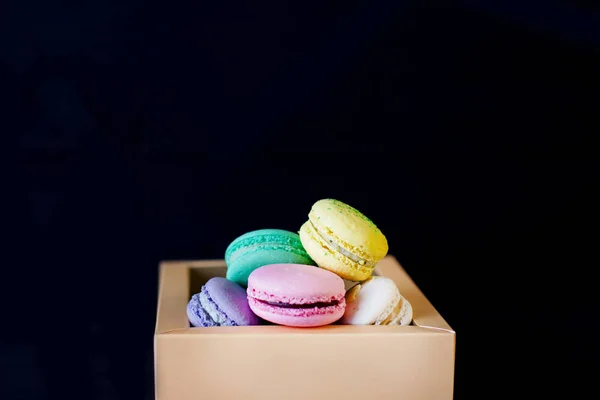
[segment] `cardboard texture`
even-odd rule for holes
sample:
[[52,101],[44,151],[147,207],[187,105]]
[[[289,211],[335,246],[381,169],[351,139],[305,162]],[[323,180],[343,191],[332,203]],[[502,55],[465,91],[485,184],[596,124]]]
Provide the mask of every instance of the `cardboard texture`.
[[159,292],[154,343],[155,369],[155,399],[160,400],[237,399],[275,400],[292,399],[368,399],[445,400],[453,398],[455,356],[455,333],[424,295],[393,256],[388,256],[375,267],[375,274],[388,277],[395,281],[403,296],[411,302],[414,311],[413,324],[409,326],[360,326],[332,325],[316,328],[298,328],[271,326],[190,328],[186,314],[186,307],[191,295],[199,291],[203,283],[215,276],[225,276],[226,268],[223,260],[161,262],[160,268]]

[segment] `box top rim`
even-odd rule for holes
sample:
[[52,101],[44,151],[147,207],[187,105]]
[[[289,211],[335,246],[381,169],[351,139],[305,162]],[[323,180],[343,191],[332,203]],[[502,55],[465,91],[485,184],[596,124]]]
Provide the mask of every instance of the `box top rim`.
[[[188,302],[188,292],[182,293],[178,288],[189,283],[189,270],[194,268],[217,267],[226,267],[225,261],[221,259],[208,259],[206,260],[167,260],[160,262],[159,288],[155,331],[155,335],[170,334],[198,334],[197,330],[181,324],[187,325],[187,318],[184,310],[185,321],[183,321],[181,307]],[[444,333],[456,334],[450,326],[433,306],[393,255],[388,255],[376,265],[375,270],[377,275],[389,277],[397,284],[403,296],[410,300],[414,313],[413,321],[415,325],[410,327],[361,327],[346,325],[336,325],[344,328],[347,333],[354,332],[360,334],[386,334],[401,335],[415,332],[415,329],[404,329],[408,328],[421,328],[417,331],[423,332],[427,330]],[[251,328],[246,333],[256,331],[256,328],[270,328],[261,332],[271,334],[289,334],[289,327],[268,330],[273,326],[262,326],[260,327],[235,327],[241,332],[240,328]],[[212,335],[229,333],[229,329],[215,330],[208,332]],[[339,332],[314,331],[319,334],[344,334]],[[179,283],[166,285],[166,279]],[[368,332],[375,329],[378,331]]]
[[232,333],[246,336],[293,336],[297,337],[306,336],[306,334],[322,336],[337,336],[354,335],[369,336],[392,335],[421,335],[425,334],[436,335],[454,334],[453,331],[436,329],[414,325],[408,326],[378,326],[368,325],[364,326],[352,325],[337,325],[334,324],[321,327],[307,328],[298,328],[274,325],[244,326],[223,326],[203,328],[197,327],[179,328],[168,331],[157,333],[158,336],[169,335],[179,335],[215,337],[232,336]]

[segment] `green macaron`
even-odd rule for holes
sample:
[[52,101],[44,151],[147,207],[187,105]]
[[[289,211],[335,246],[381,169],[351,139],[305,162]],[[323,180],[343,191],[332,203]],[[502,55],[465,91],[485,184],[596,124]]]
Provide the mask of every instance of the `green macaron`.
[[297,233],[278,229],[262,229],[249,232],[238,237],[227,247],[225,254],[225,261],[227,265],[226,278],[244,287],[248,285],[248,276],[256,269],[267,264],[282,264],[289,263],[311,265],[316,265],[304,248]]

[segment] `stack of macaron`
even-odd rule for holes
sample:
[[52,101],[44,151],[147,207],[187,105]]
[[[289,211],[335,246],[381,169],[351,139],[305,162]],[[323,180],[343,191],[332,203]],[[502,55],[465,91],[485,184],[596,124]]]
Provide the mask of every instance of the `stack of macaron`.
[[[313,204],[306,221],[297,233],[279,229],[262,229],[246,233],[233,240],[225,251],[226,277],[213,277],[203,285],[200,291],[192,296],[187,307],[188,319],[192,327],[241,326],[272,324],[296,327],[314,327],[332,324],[363,325],[409,325],[412,321],[412,308],[391,279],[372,275],[375,265],[388,254],[387,239],[376,225],[358,210],[338,200],[324,199]],[[346,291],[347,284],[353,285]]]

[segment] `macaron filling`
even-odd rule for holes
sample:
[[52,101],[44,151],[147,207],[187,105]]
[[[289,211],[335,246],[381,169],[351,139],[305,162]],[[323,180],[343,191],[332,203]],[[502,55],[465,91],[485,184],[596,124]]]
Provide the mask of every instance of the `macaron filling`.
[[299,317],[304,318],[319,315],[334,315],[339,314],[338,318],[342,316],[346,306],[345,300],[343,298],[336,303],[309,303],[298,304],[274,302],[278,305],[270,304],[271,302],[250,297],[248,298],[250,306],[256,314],[265,319],[270,320],[269,315],[283,315],[289,317]]
[[330,302],[321,302],[302,304],[292,304],[288,303],[271,301],[266,301],[257,299],[253,299],[260,303],[276,307],[285,308],[322,308],[336,306],[341,302],[338,300],[334,300]]
[[374,267],[376,263],[372,261],[367,260],[357,255],[346,249],[339,244],[335,242],[334,238],[326,232],[326,230],[321,228],[314,222],[312,218],[309,218],[309,221],[315,231],[331,248],[333,250],[341,254],[362,266],[370,268]]
[[249,288],[247,292],[250,305],[274,312],[278,310],[284,310],[295,315],[305,315],[308,313],[330,314],[345,309],[346,304],[345,297],[345,293],[341,293],[337,295],[323,295],[307,297],[282,297],[269,294],[253,288]]

